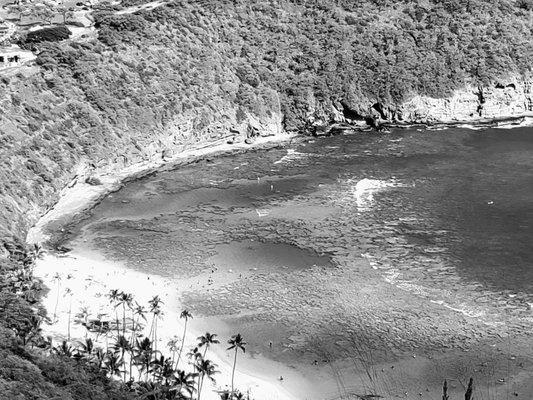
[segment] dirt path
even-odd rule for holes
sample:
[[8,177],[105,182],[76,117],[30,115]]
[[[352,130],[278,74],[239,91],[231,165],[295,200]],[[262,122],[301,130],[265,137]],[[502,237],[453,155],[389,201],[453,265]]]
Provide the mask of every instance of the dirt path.
[[116,15],[131,14],[138,11],[145,10],[152,10],[163,5],[167,4],[167,2],[158,0],[139,5],[128,7],[122,10],[120,10],[115,13]]

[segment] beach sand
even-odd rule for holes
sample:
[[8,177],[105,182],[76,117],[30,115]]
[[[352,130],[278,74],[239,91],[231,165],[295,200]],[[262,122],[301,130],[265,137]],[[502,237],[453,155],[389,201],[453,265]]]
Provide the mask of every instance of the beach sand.
[[[133,295],[135,301],[146,306],[153,296],[158,296],[164,301],[163,312],[164,316],[159,324],[157,349],[170,356],[166,343],[174,336],[182,337],[184,320],[179,318],[182,309],[178,300],[179,289],[177,283],[154,275],[150,275],[128,269],[115,262],[107,261],[88,249],[77,249],[65,256],[48,253],[38,261],[35,272],[50,289],[43,301],[51,319],[55,321],[44,326],[44,334],[53,338],[56,345],[67,338],[70,320],[70,333],[72,341],[83,341],[86,333],[85,327],[74,322],[76,314],[83,308],[87,308],[92,319],[98,314],[107,314],[107,319],[114,320],[113,308],[110,304],[107,296],[113,288]],[[279,383],[262,375],[258,372],[265,369],[265,360],[252,360],[262,367],[249,370],[240,369],[239,361],[248,355],[240,353],[235,376],[236,388],[258,400],[285,400],[296,399]],[[204,389],[202,399],[219,399],[216,390],[230,389],[233,353],[225,350],[228,337],[218,337],[222,342],[206,355],[217,365],[216,384],[206,383],[211,390]],[[194,347],[197,342],[196,338],[204,333],[196,324],[194,316],[189,322],[189,328],[185,341],[184,354]],[[273,373],[285,368],[269,360],[267,369]],[[209,324],[209,332],[217,332],[216,324]],[[192,366],[181,363],[181,367],[192,372]],[[148,323],[143,333],[148,336]],[[100,344],[105,345],[105,339],[101,336]],[[95,334],[88,334],[94,338]]]

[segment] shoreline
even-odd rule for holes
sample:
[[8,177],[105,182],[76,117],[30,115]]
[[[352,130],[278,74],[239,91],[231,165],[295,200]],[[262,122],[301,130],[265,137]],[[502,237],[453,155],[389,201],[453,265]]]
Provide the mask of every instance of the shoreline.
[[[444,129],[451,128],[466,128],[470,127],[479,128],[513,128],[533,126],[533,112],[527,112],[517,115],[493,118],[481,118],[469,120],[441,120],[409,123],[397,122],[384,122],[383,125],[392,128],[425,128],[430,129],[440,128]],[[514,124],[512,123],[518,121],[521,121]]]
[[[163,157],[159,160],[152,160],[131,165],[116,172],[103,171],[94,173],[85,166],[79,166],[75,176],[72,181],[59,192],[57,202],[50,208],[44,212],[38,220],[29,230],[26,236],[26,244],[40,244],[48,241],[51,237],[45,232],[48,224],[55,224],[57,228],[62,228],[83,218],[85,213],[91,209],[109,194],[118,190],[128,182],[139,179],[156,172],[169,170],[197,162],[210,156],[217,157],[245,152],[272,148],[296,140],[303,139],[307,136],[296,133],[284,133],[258,137],[252,144],[247,144],[243,141],[231,144],[227,143],[227,138],[197,146],[178,153],[168,158]],[[516,116],[488,119],[477,119],[469,121],[437,121],[433,123],[383,123],[386,127],[402,129],[417,128],[425,128],[429,130],[436,130],[454,128],[481,129],[485,127],[506,129],[533,126],[533,112]],[[101,184],[95,185],[85,182],[89,178],[99,180]],[[522,119],[524,123],[514,124],[510,123]],[[347,128],[358,129],[348,123]],[[498,125],[508,121],[507,125]]]
[[[52,337],[57,345],[59,341],[67,339],[70,318],[70,342],[75,343],[84,340],[86,330],[82,325],[74,323],[74,316],[82,307],[87,307],[92,316],[113,309],[106,298],[111,288],[134,294],[134,299],[145,306],[150,298],[157,294],[163,301],[163,318],[158,329],[157,349],[170,356],[169,351],[162,350],[173,336],[181,337],[183,330],[183,321],[178,317],[182,310],[178,297],[177,282],[155,275],[132,270],[115,261],[109,261],[90,248],[78,248],[67,256],[48,253],[37,263],[35,272],[50,289],[43,299],[43,303],[50,315],[55,314],[57,319],[51,324],[46,324],[43,330],[45,334]],[[255,370],[249,370],[242,367],[238,360],[235,375],[236,388],[258,400],[295,400],[299,398],[292,395],[280,385],[267,379]],[[206,383],[202,398],[209,400],[215,400],[220,398],[216,391],[230,388],[232,364],[232,355],[224,351],[228,337],[218,336],[220,343],[209,350],[207,358],[217,364],[216,384]],[[196,338],[204,333],[195,326],[195,315],[188,325],[183,355],[183,361],[187,351],[195,346],[197,342]],[[283,366],[268,360],[268,364],[271,369]],[[192,372],[191,366],[184,367],[183,362],[180,368]],[[217,333],[217,326],[210,324],[211,331]],[[149,325],[147,321],[143,332],[146,336]],[[248,356],[241,353],[239,357],[241,362]],[[96,344],[105,345],[102,336]],[[57,273],[61,278],[58,285],[55,277]],[[256,362],[265,363],[265,359]]]
[[[128,182],[139,179],[156,172],[174,169],[178,167],[194,163],[211,156],[215,157],[249,151],[253,151],[272,148],[305,136],[295,134],[285,133],[281,134],[258,137],[251,145],[244,142],[228,144],[225,138],[220,141],[192,148],[179,153],[171,157],[131,165],[116,172],[105,172],[93,174],[84,166],[80,166],[73,180],[60,191],[58,201],[49,209],[43,213],[39,219],[29,230],[26,236],[26,244],[40,244],[48,242],[51,236],[46,232],[52,224],[58,228],[62,228],[83,218],[85,214],[109,194],[118,190]],[[85,182],[88,178],[100,180],[100,184],[94,185]]]

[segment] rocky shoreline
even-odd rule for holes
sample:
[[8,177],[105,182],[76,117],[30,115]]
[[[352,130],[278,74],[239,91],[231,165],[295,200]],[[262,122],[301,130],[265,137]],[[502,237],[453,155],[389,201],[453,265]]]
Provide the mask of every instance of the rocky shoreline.
[[[158,171],[168,170],[199,161],[206,157],[218,156],[230,153],[238,154],[243,151],[257,150],[279,145],[302,137],[303,135],[282,133],[276,133],[255,136],[251,139],[236,141],[236,135],[206,145],[194,146],[180,153],[175,154],[169,153],[151,161],[145,161],[122,168],[117,172],[106,168],[102,170],[92,168],[86,165],[78,166],[75,176],[59,193],[57,202],[43,214],[27,234],[26,241],[30,244],[35,244],[43,242],[42,229],[49,221],[56,220],[56,226],[65,226],[77,222],[79,218],[83,218],[83,212],[88,211],[108,194],[119,189],[123,184]],[[378,131],[396,128],[444,129],[456,127],[467,127],[473,129],[480,129],[492,127],[512,128],[519,126],[529,126],[533,124],[533,112],[518,115],[495,118],[482,118],[467,120],[458,120],[412,123],[382,121],[377,119],[374,126],[366,123],[362,125],[353,121],[346,123],[335,123],[324,126],[313,124],[309,127],[307,132],[315,136],[329,136],[349,131]],[[60,217],[56,214],[59,207]]]

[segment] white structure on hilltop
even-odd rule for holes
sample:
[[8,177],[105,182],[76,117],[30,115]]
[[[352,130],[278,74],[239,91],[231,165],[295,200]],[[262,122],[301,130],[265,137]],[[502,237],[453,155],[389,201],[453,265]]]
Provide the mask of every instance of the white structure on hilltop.
[[30,51],[23,50],[19,47],[15,45],[11,45],[10,47],[0,47],[0,69],[19,66],[28,61],[35,59],[35,55]]

